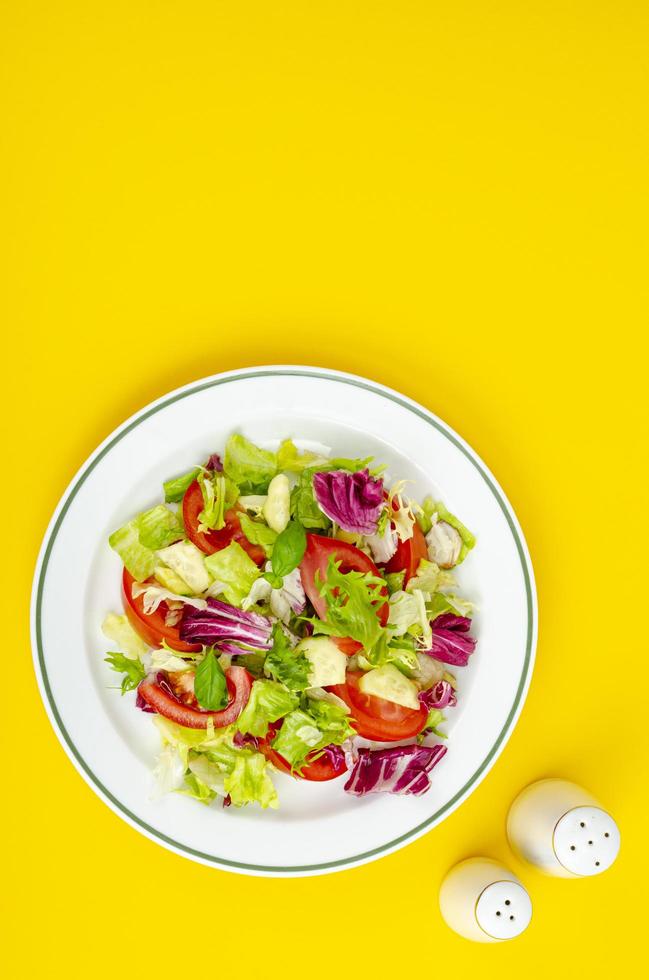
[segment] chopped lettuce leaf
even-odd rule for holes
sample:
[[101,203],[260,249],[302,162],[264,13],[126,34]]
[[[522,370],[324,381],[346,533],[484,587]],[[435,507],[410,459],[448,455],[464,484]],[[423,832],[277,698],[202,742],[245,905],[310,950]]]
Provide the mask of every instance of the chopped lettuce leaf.
[[161,504],[141,514],[136,519],[140,543],[143,547],[153,550],[164,548],[185,537],[184,527],[180,515]]
[[431,530],[432,526],[437,520],[444,521],[456,530],[462,539],[462,545],[457,563],[460,564],[466,557],[468,553],[475,545],[476,541],[475,537],[453,514],[449,512],[441,501],[434,501],[431,497],[427,497],[423,502],[422,506],[417,515],[417,520],[425,535]]
[[277,538],[277,532],[271,529],[265,522],[253,520],[246,514],[241,514],[239,517],[241,529],[249,542],[262,547],[267,557],[271,555],[275,541]]
[[286,716],[279,731],[272,742],[272,746],[286,761],[294,769],[300,769],[304,764],[307,756],[318,749],[329,743],[322,731],[318,728],[313,717],[301,709],[296,709]]
[[[187,758],[188,750],[185,746],[170,742],[165,742],[159,754],[153,771],[154,783],[152,798],[156,799],[168,793],[180,790],[184,783],[184,777],[187,766]],[[154,715],[154,720],[159,717]]]
[[[373,455],[362,459],[358,458],[354,459],[355,458],[338,457],[328,460],[328,465],[319,468],[323,469],[344,469],[350,472],[356,472],[367,468],[374,459]],[[382,466],[374,468],[370,471],[373,476],[377,475],[385,468]]]
[[153,716],[153,722],[159,730],[163,740],[176,746],[195,748],[206,743],[212,744],[217,737],[213,729],[192,729],[181,726],[157,714]]
[[116,643],[123,652],[132,658],[141,658],[149,649],[148,645],[136,634],[125,615],[118,615],[114,613],[108,613],[102,624],[102,631],[106,637]]
[[211,762],[205,753],[201,753],[191,752],[189,757],[188,766],[190,772],[200,784],[200,792],[204,795],[205,789],[209,791],[211,799],[215,795],[226,796],[226,791],[224,785],[224,773],[215,763]]
[[235,723],[237,730],[244,734],[249,734],[263,738],[267,733],[269,724],[283,717],[296,707],[298,699],[296,695],[290,692],[284,685],[270,680],[260,679],[253,682],[249,700],[243,711]]
[[234,506],[238,497],[238,487],[221,472],[209,470],[201,470],[198,479],[203,498],[203,509],[199,514],[199,531],[212,530],[221,530],[225,525],[225,513]]
[[181,501],[186,491],[196,478],[200,472],[200,466],[195,468],[180,476],[164,482],[163,487],[166,503]]
[[151,651],[151,659],[150,668],[152,672],[162,671],[181,672],[187,670],[194,669],[195,664],[192,661],[188,662],[183,659],[168,647],[166,648],[155,649]]
[[150,577],[159,563],[155,552],[141,544],[137,519],[130,521],[122,527],[114,531],[109,538],[110,547],[115,550],[130,573],[138,581],[143,581]]
[[395,636],[401,636],[408,632],[421,638],[421,645],[428,650],[432,643],[432,632],[426,606],[426,594],[419,589],[415,589],[411,592],[399,592],[392,595],[389,601],[389,612],[388,623]]
[[329,744],[341,744],[356,733],[350,724],[347,713],[336,705],[325,701],[306,698],[306,708],[296,709],[286,716],[279,731],[273,740],[272,746],[289,764],[294,769],[301,769],[310,753],[316,753]]
[[343,701],[341,706],[330,700],[319,698],[313,698],[307,695],[307,709],[309,714],[315,721],[317,726],[328,738],[327,744],[342,744],[346,739],[355,735],[355,731],[351,728],[349,721],[349,710]]
[[430,732],[434,734],[439,738],[446,739],[447,735],[438,730],[438,726],[443,723],[444,723],[445,719],[443,712],[439,709],[432,708],[429,712],[425,728],[425,732]]
[[474,604],[455,595],[436,592],[427,604],[428,616],[432,620],[446,613],[452,613],[462,617],[471,616],[474,608]]
[[308,530],[320,529],[325,530],[331,526],[331,521],[321,510],[315,498],[313,487],[313,476],[316,471],[308,469],[301,474],[297,484],[293,488],[290,499],[291,514],[302,526]]
[[394,636],[388,639],[387,631],[375,646],[364,656],[359,655],[359,665],[364,669],[392,664],[409,677],[413,676],[419,665],[416,650],[416,645],[414,637],[407,634],[403,636]]
[[236,541],[232,541],[228,546],[205,558],[205,566],[214,579],[218,581],[223,587],[221,591],[226,602],[236,606],[241,607],[243,601],[249,594],[253,584],[260,574],[258,567]]
[[420,560],[416,573],[409,581],[406,587],[406,591],[411,594],[416,588],[431,595],[439,588],[441,572],[440,568],[436,563],[424,558]]
[[232,434],[226,444],[224,464],[224,469],[229,478],[238,486],[240,493],[245,494],[257,494],[266,493],[270,482],[277,472],[277,461],[276,454],[259,448],[240,434]]
[[389,594],[392,595],[397,592],[403,590],[404,586],[405,572],[403,569],[402,571],[389,573],[385,574],[385,579]]
[[301,691],[309,687],[309,679],[311,671],[311,663],[303,651],[292,647],[280,625],[276,623],[273,633],[273,646],[266,658],[264,668],[266,673],[292,691]]
[[333,636],[350,637],[361,643],[366,651],[371,650],[381,637],[383,630],[377,615],[377,608],[385,601],[380,593],[385,586],[384,579],[369,572],[363,573],[354,570],[344,574],[340,569],[340,564],[331,557],[327,569],[326,580],[322,583],[316,582],[327,603],[326,622],[311,618],[315,632]]
[[197,800],[205,804],[209,804],[215,797],[215,792],[194,773],[190,770],[184,774],[184,781],[182,787],[177,790],[180,795],[184,795]]
[[321,456],[315,453],[307,451],[300,452],[291,439],[286,439],[281,444],[277,453],[277,467],[279,471],[284,471],[298,474],[302,473],[305,469],[323,465],[328,465],[330,461],[327,457]]
[[241,806],[256,802],[263,808],[271,808],[276,809],[278,805],[277,793],[270,778],[268,764],[264,756],[260,753],[243,749],[238,751],[232,771],[225,776],[224,787],[231,799],[232,805]]

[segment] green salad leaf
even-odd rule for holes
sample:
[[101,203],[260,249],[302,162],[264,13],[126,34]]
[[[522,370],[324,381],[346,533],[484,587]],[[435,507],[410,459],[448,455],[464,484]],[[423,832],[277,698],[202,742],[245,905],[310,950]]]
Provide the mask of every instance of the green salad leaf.
[[154,550],[162,549],[185,537],[184,527],[180,515],[161,504],[139,515],[136,520],[140,544],[144,547]]
[[269,776],[269,766],[264,756],[260,753],[243,749],[238,751],[231,771],[224,778],[224,788],[230,796],[232,804],[236,806],[241,806],[256,802],[263,808],[278,808],[278,802],[277,793]]
[[462,540],[462,545],[457,564],[461,563],[466,557],[469,551],[475,546],[476,540],[474,535],[459,520],[456,516],[449,512],[441,501],[434,501],[432,497],[427,497],[423,502],[421,509],[417,514],[416,519],[425,535],[430,531],[435,520],[444,521],[456,529]]
[[403,590],[405,577],[405,571],[387,573],[385,577],[386,584],[390,595]]
[[270,481],[277,472],[277,459],[276,454],[259,448],[240,434],[232,434],[226,443],[224,463],[224,470],[227,475],[238,487],[241,494],[259,494],[266,493]]
[[116,643],[122,651],[132,658],[139,658],[148,651],[149,647],[132,628],[125,614],[119,615],[108,612],[102,624],[102,631],[106,637]]
[[311,663],[304,652],[291,647],[285,634],[280,625],[276,624],[273,631],[273,646],[266,658],[264,666],[265,672],[277,681],[283,684],[291,691],[302,691],[309,687],[309,677],[311,670]]
[[163,487],[165,502],[180,502],[186,491],[198,476],[200,472],[200,467],[196,467],[188,472],[180,476],[164,482]]
[[274,544],[277,538],[277,533],[268,526],[265,522],[253,520],[246,514],[240,514],[239,518],[242,531],[249,542],[263,548],[267,558],[272,554]]
[[238,497],[238,487],[221,472],[205,470],[201,470],[197,478],[202,492],[204,506],[198,516],[199,521],[203,528],[219,530],[225,526],[225,513],[234,506]]
[[243,600],[249,593],[254,582],[260,575],[258,567],[236,541],[232,541],[228,546],[205,558],[205,566],[212,577],[224,587],[222,593],[225,601],[233,605],[240,607]]
[[325,581],[321,582],[316,575],[316,583],[327,603],[326,622],[310,618],[315,632],[333,636],[350,637],[361,643],[365,650],[369,651],[379,640],[384,632],[377,615],[377,610],[386,600],[380,593],[385,587],[384,579],[369,572],[350,571],[344,574],[340,569],[341,562],[335,562],[333,556],[329,560]]
[[331,526],[331,521],[321,510],[315,498],[312,482],[314,473],[319,470],[307,469],[302,472],[297,483],[291,492],[290,507],[292,517],[307,529],[314,530],[318,529],[325,530]]
[[330,462],[327,457],[320,456],[315,453],[307,451],[300,452],[291,439],[286,439],[281,444],[277,453],[277,469],[281,472],[302,473],[305,469],[314,467],[320,465],[326,465]]
[[235,723],[237,730],[244,734],[249,734],[259,737],[263,737],[267,734],[269,724],[278,720],[286,715],[295,708],[298,702],[298,697],[281,684],[271,680],[259,679],[253,682],[250,697],[246,706]]
[[330,744],[341,744],[348,738],[356,734],[345,711],[338,706],[324,701],[306,698],[305,707],[296,709],[285,717],[281,727],[272,742],[272,746],[288,763],[295,770],[299,770],[305,763],[307,757],[313,753],[315,758],[320,750]]
[[152,575],[158,562],[157,556],[154,551],[142,545],[139,538],[139,531],[136,520],[131,520],[127,524],[113,532],[109,538],[110,547],[117,552],[127,569],[136,581],[144,581]]
[[121,684],[121,690],[123,694],[136,688],[146,675],[143,665],[139,659],[134,659],[118,652],[108,652],[104,659],[111,669],[117,672],[124,674]]
[[143,581],[152,575],[158,563],[156,552],[186,537],[180,516],[163,505],[157,506],[139,515],[111,534],[109,538],[109,544],[119,555],[131,575],[138,581]]

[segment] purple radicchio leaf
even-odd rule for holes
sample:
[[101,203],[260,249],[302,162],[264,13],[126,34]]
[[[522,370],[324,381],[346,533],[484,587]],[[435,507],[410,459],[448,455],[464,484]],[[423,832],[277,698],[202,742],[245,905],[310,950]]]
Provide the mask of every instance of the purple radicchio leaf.
[[225,808],[230,806],[232,801],[231,802],[231,798],[230,794],[227,794],[223,799],[223,801],[222,806]]
[[379,792],[388,792],[392,794],[422,796],[430,787],[430,772],[446,753],[447,747],[438,744],[431,746],[419,745],[396,746],[381,750],[359,749],[358,759],[344,787],[345,792],[358,796]]
[[376,532],[379,517],[384,505],[384,496],[383,481],[370,476],[369,471],[365,470],[352,473],[342,470],[315,473],[313,477],[313,488],[315,497],[321,510],[343,530],[354,533],[372,534]]
[[220,456],[217,452],[209,456],[205,469],[217,472],[223,472],[223,464]]
[[341,746],[336,744],[329,744],[323,748],[322,753],[332,764],[336,768],[346,767],[346,756],[345,752]]
[[[224,641],[237,641],[259,650],[269,650],[272,646],[272,624],[268,618],[257,613],[245,612],[219,600],[209,597],[207,601],[208,605],[206,610],[197,610],[185,605],[179,634],[183,641],[196,642],[215,646],[220,649],[224,649]],[[246,652],[237,649],[237,653]]]
[[442,614],[431,623],[433,640],[431,648],[422,652],[441,662],[455,666],[466,666],[470,656],[474,651],[477,640],[468,634],[471,626],[471,620],[467,617],[461,617],[450,614]]
[[138,687],[136,698],[136,708],[146,713],[156,713],[155,709],[149,705],[147,701],[143,698],[140,692]]
[[249,733],[243,734],[237,731],[233,737],[233,744],[238,748],[251,747],[258,751],[259,748],[259,739]]
[[433,709],[441,709],[447,707],[452,707],[456,705],[457,701],[452,685],[447,680],[441,680],[430,689],[420,692],[418,696],[419,700],[426,708],[429,711]]

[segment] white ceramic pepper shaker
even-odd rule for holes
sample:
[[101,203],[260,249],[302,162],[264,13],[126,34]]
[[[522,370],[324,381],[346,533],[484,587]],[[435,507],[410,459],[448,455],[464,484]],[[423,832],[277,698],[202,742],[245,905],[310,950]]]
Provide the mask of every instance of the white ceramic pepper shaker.
[[532,916],[532,905],[528,893],[514,874],[494,860],[486,858],[470,858],[456,865],[447,874],[441,886],[439,899],[441,913],[448,926],[463,937],[478,942],[489,943],[505,941],[520,935],[528,926]]
[[547,874],[570,878],[596,875],[608,869],[614,862],[619,852],[620,836],[618,826],[610,814],[588,793],[576,784],[560,779],[544,779],[525,788],[514,801],[508,814],[507,833],[512,848],[519,856]]

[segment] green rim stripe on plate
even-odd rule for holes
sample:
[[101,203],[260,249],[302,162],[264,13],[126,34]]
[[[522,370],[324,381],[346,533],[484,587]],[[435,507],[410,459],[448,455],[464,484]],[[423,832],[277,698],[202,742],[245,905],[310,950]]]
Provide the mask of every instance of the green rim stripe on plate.
[[[62,737],[79,766],[104,797],[118,810],[148,834],[175,849],[212,864],[243,870],[274,873],[309,872],[345,867],[389,851],[436,822],[465,795],[488,766],[500,747],[517,712],[525,687],[532,656],[533,626],[533,599],[529,572],[523,547],[508,507],[493,482],[478,461],[454,435],[423,409],[402,399],[392,392],[350,376],[330,374],[325,371],[292,369],[272,371],[260,369],[199,382],[177,393],[138,415],[105,446],[81,473],[70,491],[50,533],[44,553],[37,585],[35,613],[35,626],[37,653],[44,687],[50,707]],[[469,459],[488,485],[503,513],[514,538],[524,577],[527,607],[527,631],[525,657],[515,699],[502,730],[482,763],[459,792],[439,810],[411,830],[385,844],[357,855],[325,863],[295,866],[256,865],[233,861],[194,849],[159,832],[125,807],[97,778],[78,751],[66,729],[55,702],[49,681],[43,651],[41,616],[43,593],[48,563],[57,534],[71,504],[82,485],[101,459],[123,438],[146,419],[175,402],[208,388],[254,378],[275,377],[279,375],[315,378],[345,384],[364,389],[392,401],[416,415],[435,428]]]

